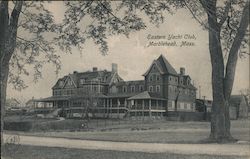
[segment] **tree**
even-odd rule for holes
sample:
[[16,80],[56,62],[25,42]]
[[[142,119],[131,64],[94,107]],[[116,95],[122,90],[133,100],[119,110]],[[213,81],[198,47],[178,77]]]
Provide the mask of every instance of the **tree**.
[[[209,49],[211,61],[212,69],[212,79],[213,101],[212,110],[211,127],[210,140],[218,142],[225,142],[234,140],[230,132],[229,103],[234,81],[236,65],[237,64],[238,56],[242,56],[250,53],[246,52],[248,41],[249,12],[249,1],[237,0],[228,0],[224,1],[210,0],[199,0],[199,2],[195,1],[185,1],[185,5],[189,10],[193,16],[204,28],[208,30],[209,38]],[[205,20],[201,19],[204,18]]]
[[[107,36],[122,34],[128,37],[129,33],[144,29],[146,26],[141,18],[134,12],[137,7],[148,16],[151,22],[157,23],[165,19],[162,15],[165,10],[171,11],[170,6],[176,5],[176,0],[167,1],[167,3],[150,1],[146,0],[134,1],[113,2],[104,0],[105,1],[65,1],[66,11],[64,17],[63,22],[59,24],[55,23],[53,15],[46,7],[46,3],[52,3],[41,1],[0,1],[0,43],[1,73],[0,79],[1,81],[1,143],[3,143],[2,137],[4,110],[6,95],[7,81],[13,84],[14,88],[20,90],[26,87],[21,75],[29,75],[30,73],[26,67],[33,64],[34,70],[33,76],[35,81],[42,77],[42,69],[43,65],[49,62],[55,65],[57,74],[60,69],[60,57],[56,52],[57,48],[67,53],[72,53],[72,48],[77,47],[81,52],[86,40],[93,40],[99,47],[101,53],[105,55],[108,51]],[[91,23],[87,23],[90,19],[94,19]]]

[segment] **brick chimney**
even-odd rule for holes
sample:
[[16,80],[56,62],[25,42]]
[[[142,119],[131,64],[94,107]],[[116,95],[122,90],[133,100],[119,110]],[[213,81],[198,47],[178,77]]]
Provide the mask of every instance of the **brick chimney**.
[[98,70],[98,68],[97,67],[93,67],[93,72],[97,72]]
[[116,63],[112,63],[112,73],[115,73],[116,72],[117,74],[118,70],[118,65]]
[[183,67],[180,68],[180,73],[181,75],[185,75],[185,68]]

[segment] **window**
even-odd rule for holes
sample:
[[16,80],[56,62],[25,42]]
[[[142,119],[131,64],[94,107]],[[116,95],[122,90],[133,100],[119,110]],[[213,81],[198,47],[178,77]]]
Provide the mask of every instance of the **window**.
[[67,95],[70,95],[70,90],[67,90]]
[[59,86],[63,86],[63,81],[59,81]]
[[70,79],[68,82],[68,85],[72,85],[73,83]]
[[183,79],[181,77],[180,82],[182,85],[183,83]]
[[160,76],[158,74],[156,77],[157,82],[158,81],[160,81]]
[[175,101],[172,101],[172,108],[175,109]]
[[153,76],[151,75],[149,79],[151,81],[153,81]]
[[142,85],[140,85],[139,88],[140,91],[142,92],[144,90]]
[[187,109],[187,105],[188,104],[184,103],[184,109]]
[[80,84],[84,84],[85,83],[85,79],[80,79]]
[[169,77],[169,81],[173,80],[172,79],[170,75]]
[[176,94],[178,91],[177,87],[174,87]]
[[172,86],[169,86],[169,92],[172,92]]
[[149,86],[149,92],[153,92],[153,86]]
[[131,86],[131,92],[135,92],[135,86]]
[[93,91],[96,92],[97,92],[97,86],[95,84],[93,87]]
[[180,103],[178,103],[177,106],[178,109],[180,109]]
[[123,92],[127,92],[127,87],[125,86],[123,86]]
[[184,107],[184,103],[180,103],[180,108],[183,109]]
[[59,90],[57,94],[60,96],[61,94],[62,96],[62,92]]
[[158,84],[156,87],[156,92],[160,92],[160,86]]

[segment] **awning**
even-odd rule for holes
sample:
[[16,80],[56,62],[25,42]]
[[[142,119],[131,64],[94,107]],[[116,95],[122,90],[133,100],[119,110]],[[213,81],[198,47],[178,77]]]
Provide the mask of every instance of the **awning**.
[[159,95],[157,95],[157,94],[146,91],[143,92],[138,94],[127,99],[130,100],[135,100],[144,99],[148,99],[163,100],[167,100],[167,99],[159,97]]
[[128,98],[133,96],[137,94],[135,93],[111,93],[113,94],[108,94],[107,97],[110,98]]
[[[88,95],[82,95],[80,96],[73,96],[69,99],[80,99],[89,98],[92,96]],[[100,94],[94,94],[92,95],[94,99],[95,98],[107,98],[107,96],[103,94],[99,93]]]
[[50,97],[38,99],[35,100],[35,102],[46,102],[61,101],[67,101],[71,98],[68,96],[52,96]]

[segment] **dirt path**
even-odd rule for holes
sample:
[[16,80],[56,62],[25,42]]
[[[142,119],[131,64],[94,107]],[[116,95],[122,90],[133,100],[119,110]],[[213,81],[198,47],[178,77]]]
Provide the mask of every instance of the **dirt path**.
[[[152,153],[166,153],[189,154],[196,154],[217,155],[225,155],[246,156],[250,156],[250,145],[236,144],[178,144],[170,144],[148,143],[115,142],[105,141],[101,141],[81,140],[61,138],[44,137],[26,136],[20,136],[20,144],[27,145],[41,146],[54,147],[73,148],[82,149],[99,149],[104,150],[127,151],[143,152]],[[4,139],[8,138],[12,135],[4,134]]]

